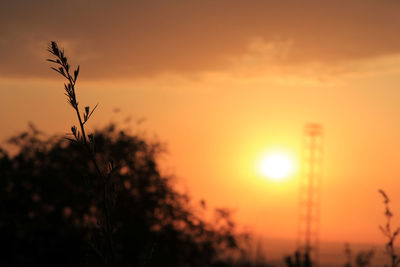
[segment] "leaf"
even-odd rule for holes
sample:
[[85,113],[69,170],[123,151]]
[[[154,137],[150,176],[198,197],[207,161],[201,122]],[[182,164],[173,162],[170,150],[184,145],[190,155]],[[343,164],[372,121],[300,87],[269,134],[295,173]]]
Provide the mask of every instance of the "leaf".
[[60,67],[57,69],[53,67],[50,68],[52,69],[59,73],[65,77],[67,78],[62,67]]
[[52,41],[51,44],[51,49],[54,54],[58,55],[59,53],[59,51],[57,43],[54,41]]
[[74,80],[76,83],[77,78],[79,74],[79,70],[80,66],[78,65],[77,69],[74,71]]
[[57,72],[61,74],[59,70],[53,67],[50,68]]
[[74,143],[76,143],[76,140],[71,138],[65,137],[64,138]]
[[98,105],[97,103],[90,113],[89,115],[88,113],[88,120],[90,118],[93,113],[96,109]]
[[59,56],[63,64],[66,64],[66,58],[64,56],[64,51],[59,51]]
[[74,136],[76,136],[76,132],[77,130],[76,126],[72,126],[71,129],[72,132]]
[[70,96],[70,92],[71,94],[69,87],[68,88],[67,84],[64,83],[64,87],[66,92],[68,96]]
[[386,204],[389,203],[389,199],[385,192],[381,189],[379,189],[378,192],[382,195],[384,199],[384,203]]

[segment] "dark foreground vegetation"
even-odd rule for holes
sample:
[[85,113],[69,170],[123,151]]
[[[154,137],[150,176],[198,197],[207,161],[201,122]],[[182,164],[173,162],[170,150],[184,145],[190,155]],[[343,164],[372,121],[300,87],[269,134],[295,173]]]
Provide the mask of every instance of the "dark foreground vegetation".
[[[46,138],[33,127],[27,131],[9,140],[17,147],[16,155],[10,156],[3,148],[0,153],[0,206],[0,223],[1,249],[0,266],[102,266],[102,246],[104,246],[104,237],[100,231],[98,218],[101,211],[102,198],[98,194],[101,190],[102,184],[97,178],[96,170],[81,148],[79,144],[57,137]],[[132,136],[111,126],[94,133],[94,140],[100,156],[105,159],[113,158],[114,163],[115,205],[112,216],[115,227],[113,231],[113,239],[116,258],[115,262],[120,266],[209,266],[220,261],[225,253],[237,248],[237,241],[234,232],[234,225],[228,211],[216,210],[216,224],[207,223],[193,212],[189,203],[189,197],[174,190],[169,177],[161,176],[156,161],[157,156],[161,151],[159,144],[147,142],[136,136]]]

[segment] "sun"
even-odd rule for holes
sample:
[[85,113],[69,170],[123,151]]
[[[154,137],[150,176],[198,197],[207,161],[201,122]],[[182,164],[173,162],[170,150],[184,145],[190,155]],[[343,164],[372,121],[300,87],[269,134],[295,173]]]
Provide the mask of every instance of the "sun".
[[258,165],[258,169],[259,173],[265,177],[269,178],[269,179],[277,181],[282,180],[290,176],[294,171],[294,166],[292,158],[287,154],[276,152],[265,155],[261,158]]

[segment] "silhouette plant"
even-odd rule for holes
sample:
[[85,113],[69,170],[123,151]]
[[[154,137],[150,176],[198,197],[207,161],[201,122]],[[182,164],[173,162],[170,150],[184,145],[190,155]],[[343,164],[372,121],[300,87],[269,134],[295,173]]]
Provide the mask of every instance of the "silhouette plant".
[[[354,262],[356,267],[364,267],[369,266],[374,255],[374,249],[369,249],[371,250],[363,251],[359,251],[356,255]],[[344,250],[346,257],[346,262],[344,266],[345,267],[349,267],[353,266],[352,261],[352,251],[349,243],[345,243],[345,250]]]
[[[101,198],[98,189],[102,184],[91,161],[76,142],[71,142],[62,137],[56,136],[48,138],[34,129],[29,129],[11,138],[10,143],[14,147],[12,156],[0,147],[0,235],[2,239],[0,243],[0,266],[104,266],[104,262],[89,245],[88,238],[99,238],[98,243],[103,242],[96,221],[101,210]],[[215,222],[202,219],[201,213],[197,213],[191,204],[189,196],[174,189],[172,177],[162,175],[156,160],[163,151],[162,145],[157,142],[151,142],[126,131],[118,130],[118,126],[110,125],[104,128],[95,130],[94,138],[99,154],[106,158],[112,158],[116,162],[113,177],[116,184],[121,185],[118,189],[118,202],[113,211],[113,220],[115,228],[113,235],[116,259],[115,266],[164,267],[197,267],[212,266],[219,262],[227,263],[229,259],[224,256],[236,255],[238,246],[234,223],[227,211],[217,210]],[[94,181],[88,187],[87,181]]]
[[351,267],[352,265],[352,253],[349,243],[346,242],[345,245],[345,250],[344,250],[346,258],[346,262],[344,266],[345,267]]
[[374,255],[374,251],[375,250],[371,249],[367,251],[362,251],[358,252],[355,259],[356,265],[356,266],[361,267],[369,266]]
[[304,253],[304,256],[301,255],[300,251],[295,251],[294,258],[291,256],[289,256],[285,257],[285,262],[287,267],[310,267],[313,265],[312,263],[308,252]]
[[105,266],[115,266],[115,255],[113,237],[114,227],[112,217],[112,211],[115,206],[116,194],[115,185],[112,178],[114,167],[113,160],[106,164],[106,168],[101,168],[96,153],[93,134],[86,134],[85,125],[90,118],[97,107],[97,104],[92,110],[89,106],[85,106],[83,114],[81,114],[76,94],[76,84],[80,69],[79,64],[73,75],[70,73],[71,69],[63,49],[60,49],[57,43],[53,41],[49,44],[48,51],[55,57],[47,60],[57,65],[51,68],[63,76],[67,80],[64,84],[65,94],[67,96],[68,102],[76,112],[77,117],[79,124],[77,128],[74,124],[71,128],[73,138],[66,138],[80,145],[86,152],[94,166],[98,176],[102,183],[102,192],[97,192],[102,194],[102,211],[97,220],[103,238],[104,244],[92,243],[93,248],[103,259]]
[[378,192],[383,196],[384,200],[385,209],[386,223],[384,226],[380,225],[379,227],[382,232],[387,238],[388,240],[386,244],[386,252],[389,256],[390,257],[391,267],[395,267],[399,265],[400,261],[400,259],[395,250],[394,243],[400,231],[400,227],[393,231],[391,225],[391,220],[393,216],[393,214],[389,208],[389,204],[390,200],[387,195],[383,190],[379,190]]

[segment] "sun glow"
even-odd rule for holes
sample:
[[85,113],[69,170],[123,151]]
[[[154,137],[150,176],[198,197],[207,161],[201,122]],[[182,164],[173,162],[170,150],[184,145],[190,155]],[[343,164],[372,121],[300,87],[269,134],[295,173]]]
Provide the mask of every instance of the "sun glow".
[[278,152],[274,152],[266,155],[261,158],[258,164],[258,172],[263,176],[269,179],[279,181],[277,180],[282,180],[290,176],[294,171],[294,164],[292,158],[287,154],[282,153]]

